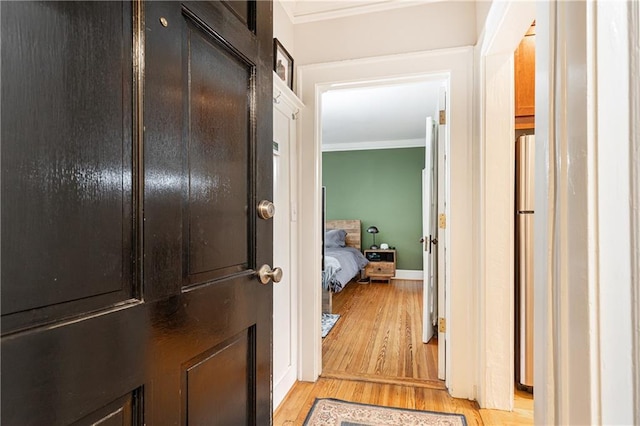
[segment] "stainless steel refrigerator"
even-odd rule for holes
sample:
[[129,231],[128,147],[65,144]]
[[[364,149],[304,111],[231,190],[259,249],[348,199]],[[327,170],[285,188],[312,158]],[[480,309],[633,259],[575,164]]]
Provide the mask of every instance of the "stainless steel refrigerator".
[[516,140],[516,192],[515,196],[516,204],[515,208],[516,224],[516,263],[515,267],[516,275],[515,285],[516,303],[516,376],[518,387],[531,392],[533,391],[533,264],[533,229],[534,207],[534,167],[535,151],[533,135],[523,135]]

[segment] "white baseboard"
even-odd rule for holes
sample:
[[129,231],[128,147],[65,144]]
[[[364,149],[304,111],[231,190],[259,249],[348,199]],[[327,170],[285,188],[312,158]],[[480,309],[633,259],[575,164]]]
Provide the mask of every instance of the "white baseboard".
[[422,270],[396,270],[396,274],[394,278],[396,279],[417,280],[422,280],[424,275]]
[[291,367],[291,365],[287,370],[283,377],[279,380],[273,386],[273,411],[275,411],[282,402],[295,383],[297,378],[295,366]]

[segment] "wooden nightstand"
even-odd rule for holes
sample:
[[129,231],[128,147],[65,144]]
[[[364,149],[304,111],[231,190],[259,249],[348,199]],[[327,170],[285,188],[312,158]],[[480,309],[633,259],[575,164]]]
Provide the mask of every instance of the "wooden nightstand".
[[389,282],[391,278],[395,276],[396,270],[396,250],[372,250],[364,250],[364,255],[369,261],[365,268],[365,276],[370,278],[371,281],[378,280],[385,280]]

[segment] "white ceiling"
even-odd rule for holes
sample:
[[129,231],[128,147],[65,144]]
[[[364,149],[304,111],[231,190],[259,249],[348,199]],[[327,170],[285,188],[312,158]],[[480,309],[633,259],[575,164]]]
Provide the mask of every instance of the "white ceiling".
[[326,151],[425,146],[425,121],[427,116],[435,117],[438,106],[439,87],[443,85],[445,81],[438,80],[379,86],[338,89],[325,92],[322,96],[322,150]]
[[[369,149],[418,146],[424,146],[426,117],[435,115],[437,110],[439,87],[445,83],[441,79],[419,82],[379,85],[365,87],[336,89],[324,93],[322,97],[322,151]],[[456,0],[280,0],[295,24],[394,9],[427,3]]]
[[382,11],[412,6],[420,4],[444,1],[448,0],[279,0],[285,9],[294,23],[297,24],[322,20]]

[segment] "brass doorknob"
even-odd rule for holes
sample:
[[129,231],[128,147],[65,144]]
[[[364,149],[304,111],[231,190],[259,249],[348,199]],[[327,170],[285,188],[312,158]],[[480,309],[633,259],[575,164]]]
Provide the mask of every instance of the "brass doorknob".
[[258,269],[257,274],[262,284],[267,284],[271,279],[275,284],[281,281],[283,273],[282,269],[279,267],[275,267],[273,270],[269,265],[265,264]]

